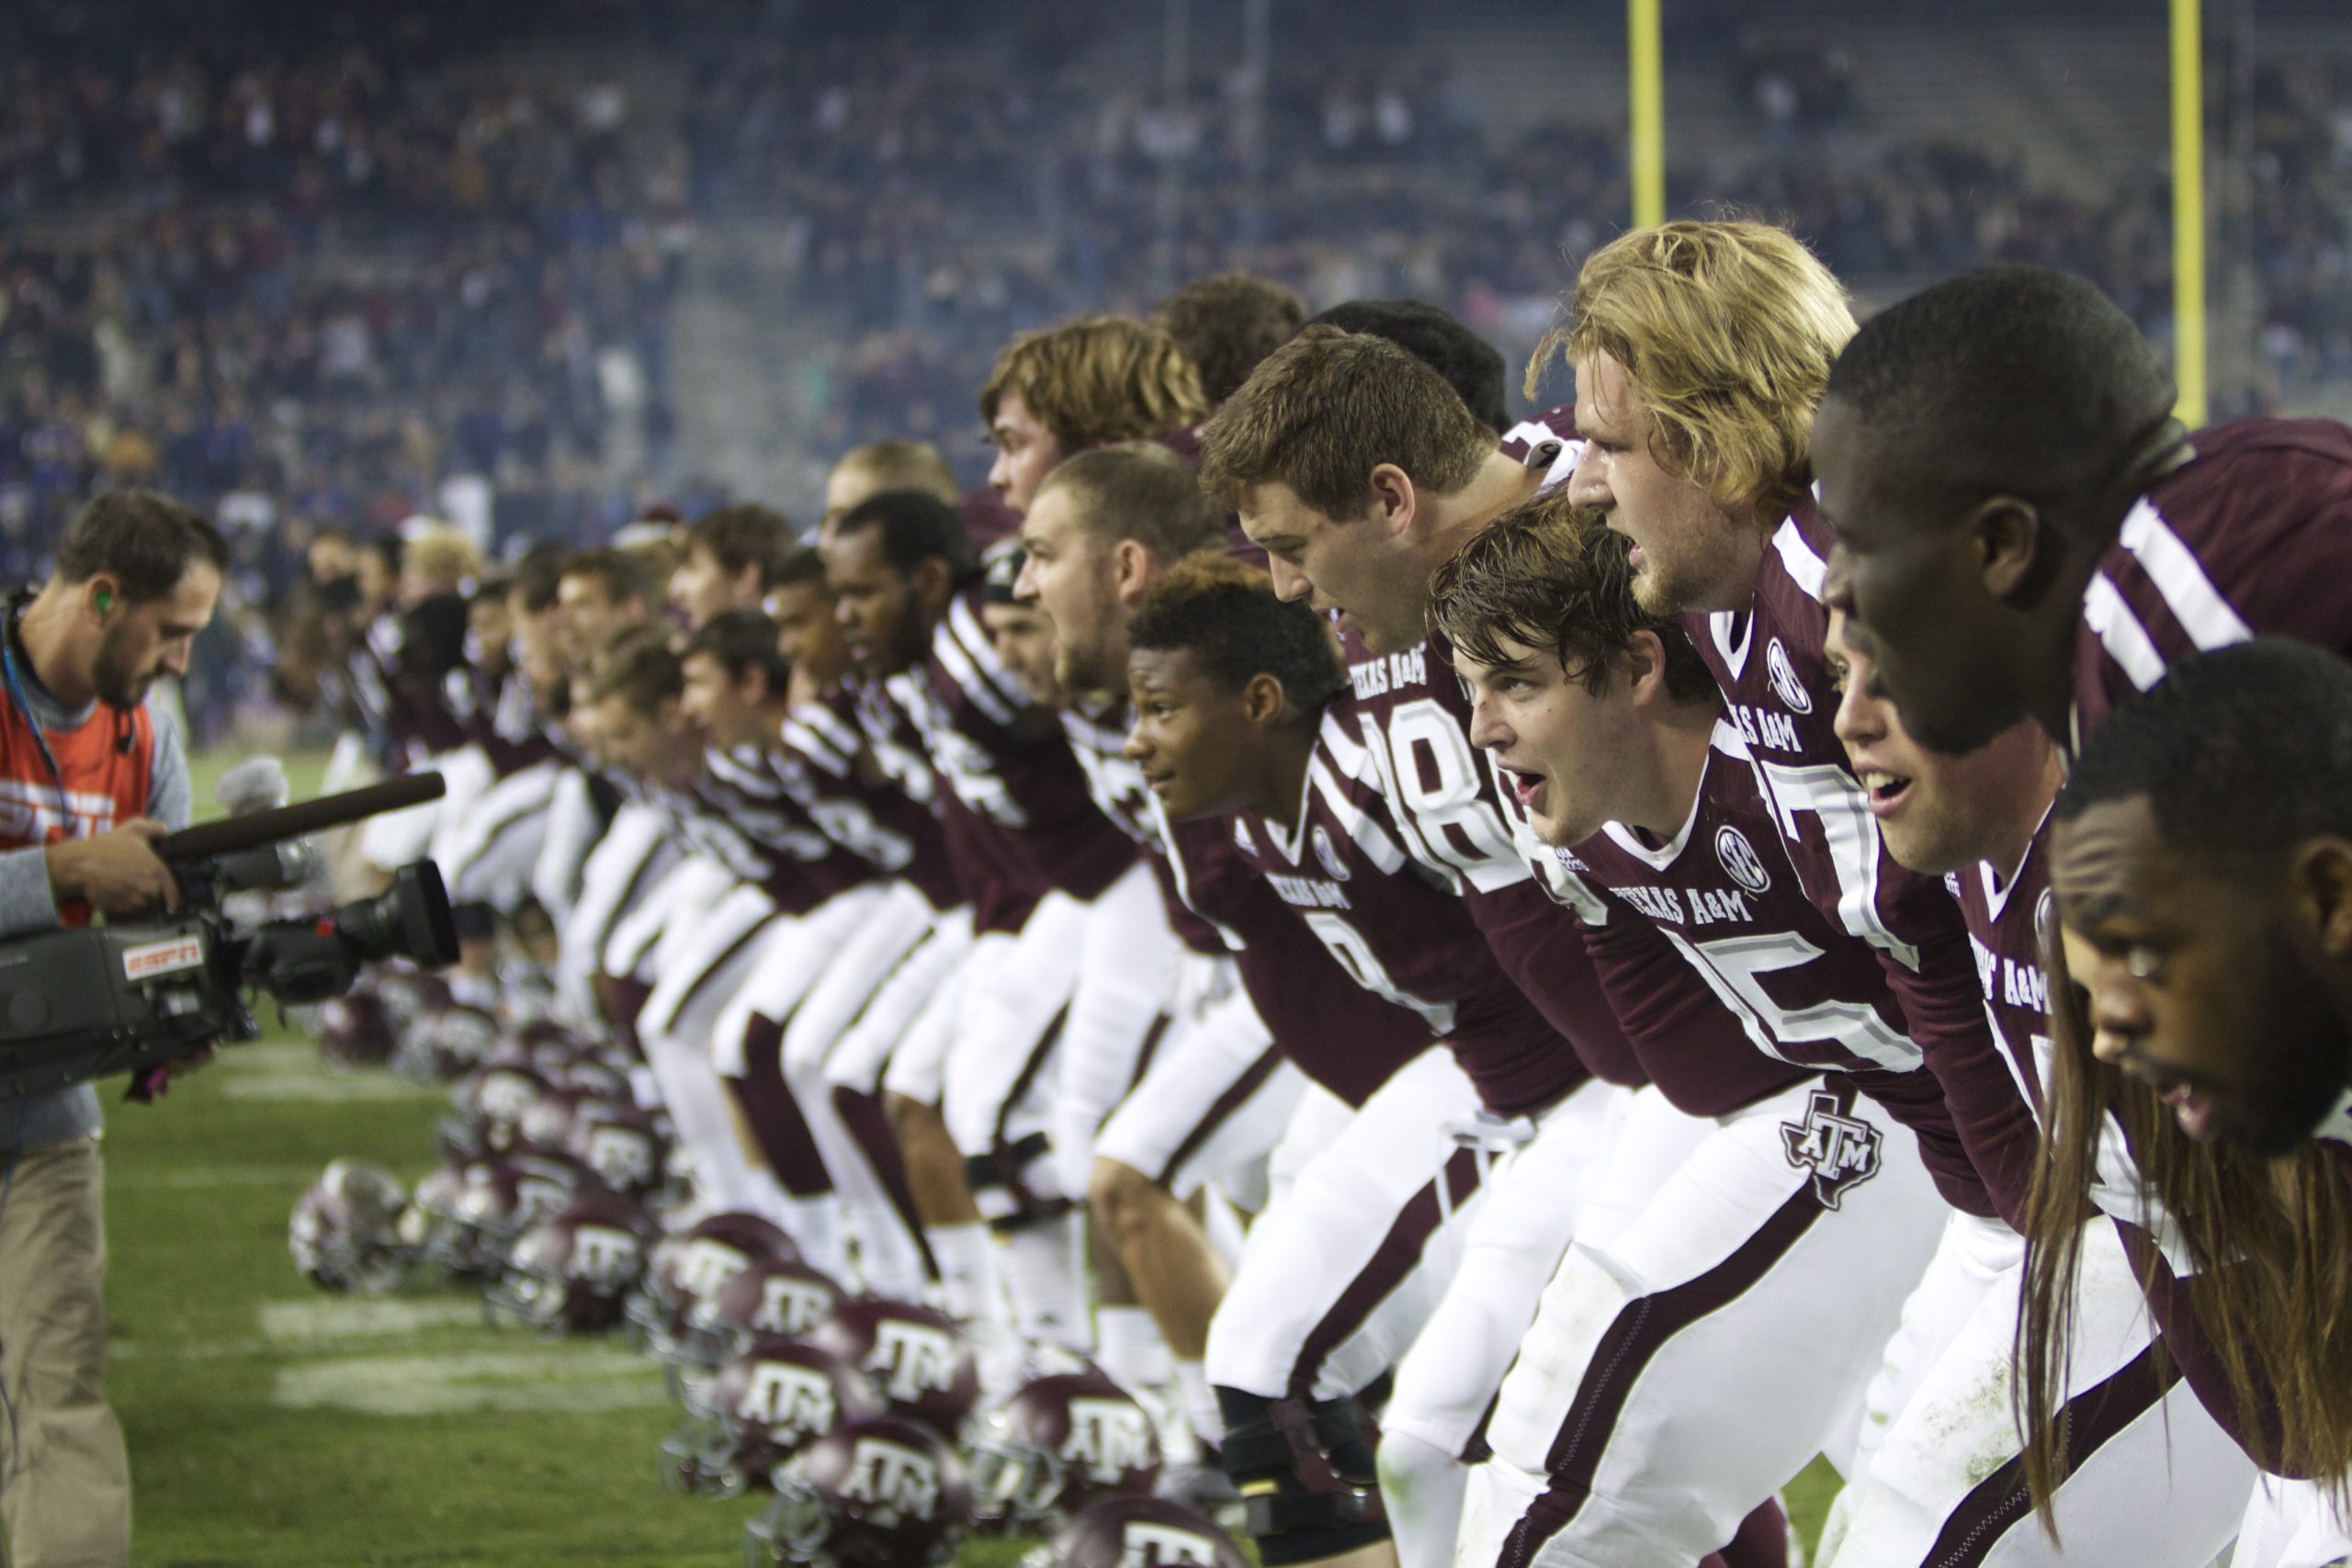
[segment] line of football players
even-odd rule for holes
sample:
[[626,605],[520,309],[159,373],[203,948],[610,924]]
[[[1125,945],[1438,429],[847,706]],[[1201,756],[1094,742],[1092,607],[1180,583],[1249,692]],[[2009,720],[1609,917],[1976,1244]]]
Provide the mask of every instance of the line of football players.
[[[545,751],[502,760],[434,836],[459,891],[554,917],[548,1024],[480,945],[439,1009],[383,991],[405,1045],[464,1071],[466,1166],[420,1190],[406,1246],[481,1271],[435,1224],[534,1159],[574,1162],[589,1210],[560,1241],[509,1245],[490,1299],[549,1325],[626,1231],[650,1263],[631,1316],[711,1432],[673,1450],[681,1476],[778,1487],[767,1548],[805,1561],[845,1498],[952,1494],[945,1452],[740,1445],[745,1412],[890,1410],[955,1437],[985,1387],[1049,1462],[977,1461],[992,1509],[1034,1521],[1039,1479],[1152,1442],[1222,1468],[1263,1562],[1779,1564],[1792,1552],[1775,1495],[1819,1453],[1847,1480],[1816,1561],[1851,1565],[2064,1562],[2320,1563],[2344,1550],[2329,1503],[2352,1459],[2324,1382],[2340,1179],[2323,1169],[2299,1201],[2252,1160],[2293,1151],[2345,1088],[2340,1060],[2233,1073],[2172,1055],[2162,919],[2117,912],[2165,874],[2164,827],[2060,797],[2069,763],[2175,660],[2266,633],[2344,648],[2326,525],[2345,516],[2352,434],[2324,422],[2256,421],[2186,436],[2153,350],[2088,287],[2031,268],[1969,274],[1856,327],[1843,288],[1781,231],[1729,220],[1636,231],[1591,257],[1546,354],[1574,371],[1575,404],[1510,426],[1498,357],[1444,314],[1408,301],[1352,304],[1305,326],[1275,289],[1209,279],[1145,324],[1094,317],[1015,340],[979,398],[999,452],[989,497],[958,498],[933,452],[892,443],[842,459],[813,549],[760,508],[729,508],[647,544],[526,566],[503,594]],[[2076,1007],[2051,909],[2068,901],[2090,1000]],[[650,1201],[667,1236],[597,1217],[605,1193]],[[797,1370],[734,1364],[779,1323]]]

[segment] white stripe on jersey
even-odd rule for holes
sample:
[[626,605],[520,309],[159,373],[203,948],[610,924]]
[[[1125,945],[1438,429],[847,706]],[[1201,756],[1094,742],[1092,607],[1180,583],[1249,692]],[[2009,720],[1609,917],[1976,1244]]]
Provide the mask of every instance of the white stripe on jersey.
[[1383,874],[1396,875],[1405,867],[1405,854],[1386,831],[1357,808],[1323,759],[1319,755],[1309,761],[1310,784],[1340,822],[1342,833],[1366,855]]
[[833,776],[847,777],[854,770],[855,758],[864,747],[863,733],[823,703],[804,703],[789,712],[781,731],[788,745]]
[[1185,859],[1175,848],[1176,840],[1159,796],[1155,792],[1148,799],[1152,818],[1161,841],[1170,846],[1167,860],[1181,900],[1199,918],[1208,922],[1216,931],[1227,948],[1234,952],[1244,951],[1246,944],[1238,932],[1201,909],[1191,894]]
[[1567,482],[1587,443],[1557,430],[1540,420],[1527,420],[1515,425],[1501,437],[1501,445],[1506,450],[1513,442],[1522,445],[1531,458],[1540,454],[1546,446],[1557,446],[1534,492],[1541,496]]
[[711,773],[743,795],[763,800],[779,798],[783,793],[782,783],[765,764],[757,749],[747,747],[732,751],[711,746],[706,752],[706,766]]
[[968,698],[995,724],[1008,727],[1029,701],[1000,662],[985,628],[967,601],[959,597],[951,605],[948,616],[934,637],[934,651]]
[[836,749],[833,737],[820,733],[815,728],[796,718],[786,718],[780,733],[785,743],[803,759],[834,778],[847,778],[852,771],[852,762],[842,749]]
[[934,654],[970,702],[989,720],[1000,727],[1009,727],[1013,721],[1016,710],[995,691],[971,659],[969,651],[943,627],[935,645]]
[[1347,777],[1382,788],[1381,775],[1369,752],[1339,720],[1335,713],[1327,710],[1318,728],[1318,742]]
[[2084,592],[2084,618],[2136,688],[2143,691],[2153,686],[2165,674],[2165,665],[2163,656],[2110,578],[2102,571],[2094,576]]
[[1822,601],[1827,563],[1807,542],[1793,519],[1785,519],[1774,536],[1773,544],[1792,581],[1816,602]]
[[2206,576],[2194,554],[2163,519],[2152,503],[2143,497],[2129,513],[2120,529],[2120,543],[2132,554],[2171,612],[2200,650],[2250,639],[2252,632]]

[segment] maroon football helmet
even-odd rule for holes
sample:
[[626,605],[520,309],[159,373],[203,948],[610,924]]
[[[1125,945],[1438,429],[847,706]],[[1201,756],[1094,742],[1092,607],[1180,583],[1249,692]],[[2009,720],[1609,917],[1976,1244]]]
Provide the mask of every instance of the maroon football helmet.
[[560,1079],[564,1086],[580,1089],[600,1101],[618,1105],[634,1105],[635,1097],[626,1067],[614,1062],[608,1053],[588,1050],[576,1055],[564,1067]]
[[709,1215],[681,1234],[661,1241],[650,1263],[644,1286],[628,1303],[628,1315],[635,1337],[651,1353],[667,1361],[678,1358],[691,1307],[715,1295],[734,1276],[757,1258],[799,1257],[786,1233],[770,1222],[747,1212],[730,1211]]
[[524,1108],[514,1125],[519,1141],[544,1148],[568,1148],[570,1132],[583,1098],[579,1091],[551,1082]]
[[372,967],[368,975],[372,989],[383,1001],[396,1035],[405,1031],[415,1021],[452,1001],[450,987],[439,976],[402,963],[390,963]]
[[568,1150],[589,1166],[609,1188],[644,1202],[662,1188],[668,1151],[667,1143],[651,1114],[625,1102],[616,1103],[586,1089],[574,1089],[577,1100],[564,1144]]
[[331,998],[322,1005],[319,1016],[319,1043],[325,1056],[333,1062],[352,1066],[375,1066],[386,1065],[394,1055],[397,1041],[390,1012],[383,998],[373,989],[356,988],[343,996]]
[[690,1305],[679,1348],[682,1359],[712,1368],[742,1352],[752,1342],[767,1337],[801,1338],[837,1310],[844,1297],[836,1282],[808,1264],[785,1258],[756,1258],[736,1274],[714,1295]]
[[458,1117],[477,1145],[492,1152],[503,1152],[519,1140],[521,1120],[528,1109],[549,1091],[548,1082],[518,1055],[504,1046],[463,1079],[451,1096]]
[[1111,1496],[1090,1505],[1053,1537],[1046,1560],[1051,1568],[1167,1568],[1196,1564],[1213,1568],[1249,1568],[1247,1560],[1230,1537],[1206,1516],[1181,1503],[1148,1496]]
[[922,1424],[953,1443],[978,1401],[978,1370],[968,1344],[952,1318],[926,1306],[878,1298],[852,1298],[806,1336],[809,1342],[829,1349],[863,1371],[891,1415]]
[[689,1386],[688,1418],[663,1446],[665,1479],[680,1490],[726,1496],[771,1488],[774,1469],[843,1421],[879,1416],[883,1411],[864,1377],[830,1352],[788,1337],[759,1337],[729,1359],[707,1382]]
[[289,1217],[288,1247],[298,1269],[324,1289],[365,1294],[384,1293],[398,1287],[416,1252],[403,1242],[401,1221],[409,1201],[397,1180],[380,1168],[356,1160],[334,1160],[298,1200]]
[[971,1518],[971,1495],[952,1449],[928,1427],[888,1416],[846,1421],[775,1471],[775,1500],[746,1527],[745,1562],[758,1568],[821,1564],[829,1568],[944,1568],[953,1561]]
[[618,1325],[626,1294],[638,1282],[659,1228],[641,1208],[614,1194],[594,1190],[581,1194],[553,1215],[528,1227],[513,1244],[502,1273],[484,1292],[484,1311],[489,1320],[511,1319],[542,1333],[597,1332]]
[[421,1259],[459,1276],[478,1275],[494,1266],[495,1257],[477,1251],[475,1234],[460,1211],[474,1158],[449,1157],[419,1180],[400,1223],[401,1240]]
[[[559,1213],[582,1192],[602,1187],[585,1165],[560,1152],[518,1149],[509,1154],[465,1162],[460,1168],[456,1194],[447,1198],[449,1238],[438,1259],[458,1272],[497,1272],[507,1249],[526,1229]],[[436,1181],[434,1195],[437,1201],[444,1196]]]
[[1105,1374],[1091,1370],[1038,1376],[1023,1384],[987,1415],[969,1443],[971,1479],[981,1519],[1012,1528],[1051,1528],[1105,1496],[1151,1495],[1161,1469],[1162,1452],[1152,1420],[1143,1407]]
[[391,1065],[405,1075],[431,1081],[455,1081],[490,1060],[497,1042],[497,1023],[486,1010],[453,1003],[418,1016],[403,1030]]
[[512,1043],[520,1048],[537,1070],[551,1080],[561,1079],[565,1069],[588,1047],[585,1041],[570,1030],[550,1021],[539,1020],[523,1025],[512,1032]]

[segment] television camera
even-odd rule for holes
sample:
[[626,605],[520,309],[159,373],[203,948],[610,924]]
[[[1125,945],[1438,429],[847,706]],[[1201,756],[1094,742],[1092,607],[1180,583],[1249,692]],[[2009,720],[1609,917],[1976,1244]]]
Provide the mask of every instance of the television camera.
[[324,999],[346,990],[362,964],[399,955],[435,969],[457,960],[449,902],[437,868],[428,859],[399,869],[385,892],[313,916],[269,920],[241,931],[221,908],[227,893],[284,889],[300,882],[310,862],[298,844],[302,836],[438,798],[446,790],[439,773],[422,773],[296,805],[245,812],[164,835],[154,846],[176,879],[183,904],[169,917],[40,931],[0,942],[0,1102],[125,1071],[142,1073],[196,1055],[215,1043],[252,1040],[260,1032],[247,999],[256,990],[294,1004]]

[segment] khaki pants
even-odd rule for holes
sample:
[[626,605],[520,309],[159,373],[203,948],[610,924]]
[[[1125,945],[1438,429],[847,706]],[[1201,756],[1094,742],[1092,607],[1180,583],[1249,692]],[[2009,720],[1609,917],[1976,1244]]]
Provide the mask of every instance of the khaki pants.
[[123,1434],[103,1394],[106,1336],[102,1295],[105,1256],[102,1166],[96,1139],[77,1138],[22,1154],[0,1218],[0,1371],[15,1416],[13,1438],[6,1409],[0,1409],[0,1509],[10,1568],[124,1568],[129,1557],[130,1478]]

